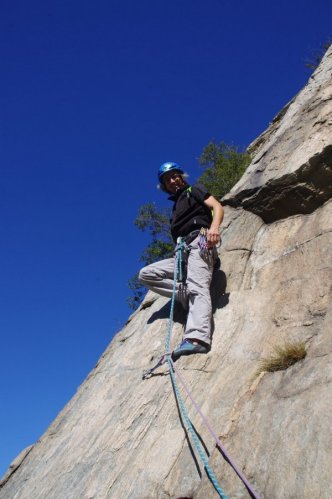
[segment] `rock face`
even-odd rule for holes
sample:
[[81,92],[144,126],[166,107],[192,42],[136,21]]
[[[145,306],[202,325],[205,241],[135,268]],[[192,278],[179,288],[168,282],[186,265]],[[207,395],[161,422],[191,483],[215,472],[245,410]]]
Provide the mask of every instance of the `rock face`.
[[[228,451],[263,499],[332,498],[332,440],[331,429],[332,397],[330,384],[332,380],[331,354],[332,348],[332,259],[331,252],[332,234],[332,46],[305,87],[272,123],[268,130],[251,146],[255,158],[246,173],[225,199],[226,204],[220,252],[222,267],[215,275],[212,286],[214,313],[213,347],[210,354],[179,359],[176,365],[198,404]],[[142,371],[152,365],[163,352],[170,306],[168,300],[149,293],[138,311],[133,314],[124,328],[114,339],[82,386],[38,442],[19,456],[0,483],[1,499],[190,498],[202,499],[218,497],[180,421],[167,367],[160,368],[157,375],[142,382]],[[185,393],[183,397],[192,422],[209,456],[209,463],[229,498],[249,498],[247,490],[222,457]],[[304,342],[307,356],[284,371],[256,373],[261,359],[268,356],[275,346],[282,346],[286,342]],[[179,342],[185,317],[177,311],[173,329],[172,346]]]
[[224,201],[235,207],[240,206],[257,214],[267,223],[298,214],[311,213],[331,198],[332,192],[331,167],[332,161],[331,129],[332,125],[331,70],[331,46],[324,61],[311,78],[308,85],[284,108],[274,120],[268,130],[259,137],[248,149],[255,153],[254,159],[242,178]]

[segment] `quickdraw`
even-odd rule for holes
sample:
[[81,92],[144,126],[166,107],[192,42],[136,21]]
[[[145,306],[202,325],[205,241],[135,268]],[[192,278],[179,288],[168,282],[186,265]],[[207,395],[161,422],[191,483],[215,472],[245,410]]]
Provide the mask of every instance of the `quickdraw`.
[[142,378],[142,380],[148,379],[152,376],[154,371],[158,368],[160,367],[166,362],[168,354],[169,355],[171,355],[171,352],[166,352],[168,353],[163,354],[155,365],[151,368],[147,370],[143,371]]

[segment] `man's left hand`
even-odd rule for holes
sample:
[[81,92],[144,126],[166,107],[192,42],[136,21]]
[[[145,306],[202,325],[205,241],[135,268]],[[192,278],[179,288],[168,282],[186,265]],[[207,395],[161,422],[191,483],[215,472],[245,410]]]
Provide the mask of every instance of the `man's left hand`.
[[220,235],[219,228],[218,228],[211,226],[210,229],[207,230],[207,239],[208,247],[211,248],[217,245],[220,241]]

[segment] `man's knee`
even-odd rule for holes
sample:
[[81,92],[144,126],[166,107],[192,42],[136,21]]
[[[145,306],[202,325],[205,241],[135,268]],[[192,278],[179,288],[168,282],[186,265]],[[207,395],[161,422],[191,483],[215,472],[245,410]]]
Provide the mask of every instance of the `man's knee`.
[[148,276],[147,267],[143,267],[139,272],[138,278],[140,282],[140,283],[144,283],[147,279],[148,281]]
[[210,297],[210,283],[208,282],[197,282],[190,279],[187,279],[186,286],[187,284],[187,289],[189,294],[194,296],[209,297]]
[[152,264],[146,266],[141,269],[138,276],[139,280],[142,284],[153,281],[158,280],[158,273]]
[[163,261],[159,262],[153,263],[144,267],[140,270],[138,278],[140,282],[144,284],[144,283],[148,282],[150,283],[159,282],[168,278],[172,278],[167,274],[167,266],[165,269],[163,266]]

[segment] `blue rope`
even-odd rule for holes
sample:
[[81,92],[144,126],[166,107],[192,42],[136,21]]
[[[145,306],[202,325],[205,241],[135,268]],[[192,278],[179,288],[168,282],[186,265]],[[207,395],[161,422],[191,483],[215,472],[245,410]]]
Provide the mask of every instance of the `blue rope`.
[[[182,419],[185,421],[191,435],[197,451],[204,465],[206,471],[211,481],[217,492],[222,499],[227,499],[227,498],[220,486],[209,464],[206,456],[195,432],[185,408],[174,373],[173,364],[171,358],[167,355],[167,360],[174,392],[176,396]],[[168,331],[166,341],[166,352],[170,352],[170,345],[173,321],[177,279],[178,275],[182,279],[182,257],[181,255],[184,244],[180,237],[177,242],[175,265],[173,288],[171,303],[170,315],[168,325]]]

